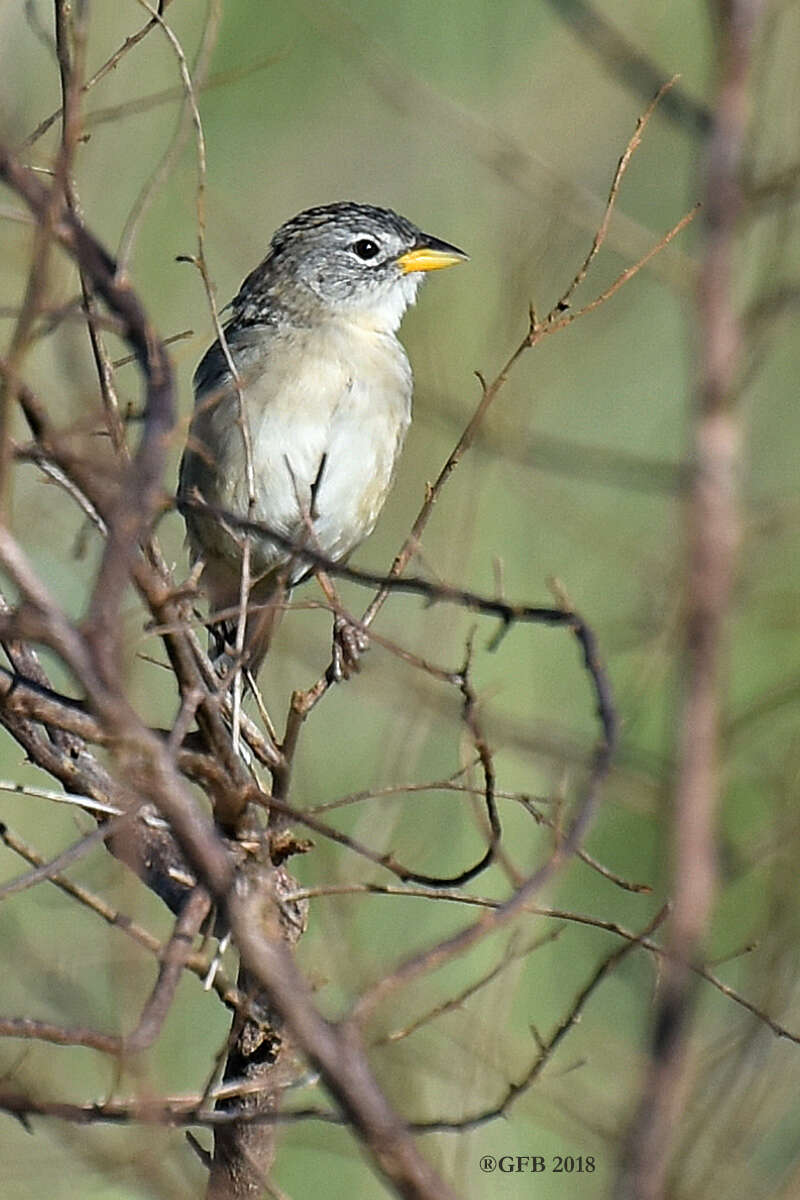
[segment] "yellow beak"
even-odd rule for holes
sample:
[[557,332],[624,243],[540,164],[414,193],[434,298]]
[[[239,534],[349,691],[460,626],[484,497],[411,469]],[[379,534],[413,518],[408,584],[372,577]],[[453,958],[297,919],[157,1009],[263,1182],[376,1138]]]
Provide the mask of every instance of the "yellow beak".
[[426,243],[411,250],[400,256],[396,261],[399,268],[405,273],[443,269],[467,260],[468,256],[456,247],[435,238],[431,237]]

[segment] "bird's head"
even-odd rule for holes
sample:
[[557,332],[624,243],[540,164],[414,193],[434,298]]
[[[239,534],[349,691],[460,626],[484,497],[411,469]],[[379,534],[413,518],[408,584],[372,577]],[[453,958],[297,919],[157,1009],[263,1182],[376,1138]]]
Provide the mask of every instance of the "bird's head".
[[465,260],[468,256],[456,247],[424,232],[392,210],[348,202],[307,209],[282,226],[273,236],[267,257],[245,281],[233,305],[239,320],[285,319],[311,323],[326,316],[345,317],[387,332],[396,330],[408,305],[413,303],[424,272],[444,268]]

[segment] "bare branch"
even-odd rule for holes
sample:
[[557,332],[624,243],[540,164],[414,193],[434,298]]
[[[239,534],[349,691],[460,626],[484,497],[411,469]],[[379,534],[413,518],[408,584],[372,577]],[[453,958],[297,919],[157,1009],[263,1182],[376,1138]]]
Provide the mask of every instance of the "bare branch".
[[712,908],[715,885],[715,813],[718,794],[718,752],[721,682],[739,531],[737,484],[740,432],[735,406],[735,383],[742,337],[734,306],[734,259],[742,195],[740,171],[747,121],[748,71],[762,6],[761,0],[732,0],[718,6],[720,76],[707,157],[706,243],[698,293],[698,317],[702,330],[699,391],[695,408],[693,433],[695,468],[690,497],[684,699],[679,726],[678,762],[674,802],[674,909],[670,924],[669,952],[659,992],[650,1065],[637,1111],[628,1132],[619,1195],[632,1200],[657,1200],[666,1195],[666,1177],[674,1132],[688,1081],[687,1047],[695,991],[691,968],[701,952]]
[[115,265],[103,248],[72,213],[60,208],[55,191],[49,193],[33,172],[21,165],[5,147],[0,146],[0,176],[24,198],[33,212],[43,220],[53,211],[53,233],[65,248],[73,254],[99,294],[122,321],[146,382],[146,416],[143,437],[109,521],[110,534],[89,610],[93,653],[102,672],[107,678],[115,673],[119,642],[119,607],[127,582],[129,566],[139,540],[147,530],[157,508],[167,442],[175,420],[172,371],[167,352],[149,322],[138,298],[126,282],[117,278]]

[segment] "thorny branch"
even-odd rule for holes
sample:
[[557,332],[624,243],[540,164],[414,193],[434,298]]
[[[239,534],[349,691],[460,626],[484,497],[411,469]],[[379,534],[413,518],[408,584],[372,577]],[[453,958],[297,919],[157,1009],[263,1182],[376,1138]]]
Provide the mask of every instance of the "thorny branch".
[[[79,1105],[44,1099],[3,1084],[0,1108],[22,1117],[40,1114],[70,1121],[194,1125],[221,1132],[210,1166],[210,1196],[250,1197],[267,1187],[273,1144],[260,1132],[283,1122],[313,1120],[348,1124],[363,1141],[376,1168],[400,1195],[428,1200],[454,1194],[418,1151],[411,1132],[466,1129],[505,1113],[514,1099],[535,1083],[599,986],[631,950],[641,948],[670,968],[678,959],[650,937],[663,911],[638,935],[605,920],[538,906],[533,899],[573,855],[628,891],[648,892],[595,860],[582,846],[617,739],[617,715],[593,630],[571,609],[519,604],[406,574],[443,488],[470,447],[510,373],[525,352],[606,302],[676,237],[695,216],[692,210],[600,294],[575,310],[571,302],[606,239],[622,179],[655,107],[675,82],[665,84],[641,118],[618,165],[590,250],[566,290],[542,321],[531,311],[526,336],[491,383],[482,381],[477,409],[431,487],[388,576],[330,562],[307,545],[295,547],[310,564],[376,592],[360,622],[338,611],[366,633],[390,592],[403,592],[500,620],[502,633],[515,624],[540,623],[568,630],[576,638],[593,692],[600,733],[578,802],[565,817],[546,818],[530,800],[501,790],[468,658],[460,669],[445,669],[397,647],[407,663],[457,690],[481,788],[458,785],[465,796],[480,794],[486,808],[486,848],[478,862],[451,878],[423,875],[338,830],[319,816],[324,807],[291,803],[291,773],[305,719],[333,683],[330,668],[311,689],[292,697],[282,741],[247,718],[217,678],[194,633],[190,590],[176,587],[152,531],[166,507],[162,475],[175,421],[173,373],[166,349],[125,273],[130,247],[146,201],[133,210],[117,264],[87,228],[73,181],[74,158],[84,129],[81,100],[154,30],[165,34],[179,64],[182,97],[194,125],[197,162],[197,264],[223,344],[204,247],[205,144],[197,101],[221,9],[213,3],[194,73],[163,11],[141,0],[150,18],[87,80],[84,67],[88,5],[56,2],[56,47],[64,103],[21,144],[28,150],[60,116],[63,132],[51,187],[0,146],[0,177],[29,205],[37,232],[27,288],[9,354],[0,363],[6,402],[1,461],[35,461],[91,519],[105,543],[85,620],[70,621],[6,525],[0,528],[0,563],[20,598],[0,605],[0,637],[10,667],[0,669],[0,721],[33,761],[62,783],[64,796],[101,822],[97,830],[49,861],[3,826],[0,839],[32,869],[6,887],[9,894],[44,881],[124,934],[159,963],[156,981],[132,1031],[125,1037],[23,1017],[0,1017],[0,1036],[85,1047],[116,1058],[144,1054],[159,1035],[185,970],[205,978],[234,1016],[224,1082],[189,1098]],[[602,960],[545,1041],[539,1038],[533,1063],[497,1103],[460,1120],[409,1120],[392,1109],[373,1075],[367,1050],[379,1042],[364,1029],[376,1006],[400,988],[455,959],[488,935],[531,913],[599,928],[623,943]],[[324,1019],[292,953],[310,899],[338,891],[461,903],[482,913],[474,923],[400,961],[363,992],[344,1018]],[[72,257],[80,272],[81,296],[115,468],[104,472],[50,417],[56,401],[37,397],[22,375],[24,357],[46,313],[47,270],[54,240]],[[164,645],[180,704],[170,728],[150,729],[131,704],[120,667],[123,596],[134,588]],[[66,878],[63,869],[100,843],[134,868],[176,914],[172,934],[165,944],[95,894]],[[501,847],[500,800],[521,803],[532,820],[553,829],[553,845],[543,862],[512,880],[503,898],[472,897],[456,889],[493,863]],[[299,889],[279,864],[308,847],[286,830],[299,824],[398,876],[405,886],[365,882]],[[110,328],[128,342],[144,380],[145,400],[139,447],[131,455],[103,333]],[[241,954],[242,971],[238,987],[193,943],[213,904]],[[317,1070],[338,1108],[278,1108],[291,1083],[295,1049]],[[385,1041],[401,1040],[466,1002],[542,939],[517,951],[513,940],[498,966]],[[53,650],[81,693],[78,700],[59,691],[37,657],[34,642]],[[796,1036],[695,962],[687,967],[788,1039]],[[32,433],[31,446],[14,446],[7,434],[9,410],[17,401]],[[221,511],[213,515],[248,537],[264,527]],[[197,803],[187,783],[199,784],[211,802],[214,820]],[[245,575],[238,617],[243,631],[248,580]],[[262,766],[272,777],[271,795],[258,773]],[[268,828],[257,817],[261,807],[271,810]],[[165,176],[175,160],[174,146],[164,159]],[[19,790],[44,801],[46,789]]]
[[[394,1180],[400,1194],[418,1196],[448,1195],[448,1190],[418,1153],[399,1119],[395,1116],[371,1076],[362,1052],[352,1044],[346,1049],[341,1034],[326,1023],[317,1012],[306,986],[285,948],[270,945],[264,934],[281,937],[277,924],[267,924],[264,909],[279,903],[274,887],[261,877],[258,888],[248,897],[243,878],[234,891],[231,857],[210,823],[197,810],[163,743],[147,730],[115,684],[115,675],[101,677],[95,670],[90,643],[67,621],[8,532],[0,529],[0,560],[22,595],[38,639],[54,647],[86,690],[93,710],[117,746],[122,761],[137,760],[136,779],[169,822],[189,862],[226,913],[239,949],[254,978],[265,988],[284,1020],[350,1113],[374,1153],[381,1171]],[[111,304],[121,299],[118,309],[140,311],[127,289],[120,298],[107,279],[108,263],[103,255],[96,273],[95,242],[79,236],[65,240]],[[9,181],[19,180],[22,193],[30,180],[5,151],[0,151],[0,167]],[[127,579],[134,548],[126,544],[126,558],[118,560],[118,568]],[[152,404],[145,421],[152,422],[158,431],[161,414]],[[158,357],[144,361],[145,372],[158,368]],[[141,442],[147,447],[153,446],[153,435],[146,428]],[[136,346],[140,325],[130,329],[130,341]],[[98,573],[102,576],[108,560],[107,555]],[[161,448],[156,441],[154,455]]]
[[[117,278],[114,263],[83,226],[5,147],[0,150],[0,176],[25,199],[40,220],[54,207],[54,235],[76,259],[100,295],[121,320],[146,380],[147,402],[143,433],[133,466],[110,513],[109,534],[90,609],[86,635],[65,619],[9,533],[0,530],[0,558],[23,598],[18,612],[28,615],[35,638],[55,648],[86,692],[91,706],[123,761],[137,760],[136,780],[168,819],[184,852],[219,904],[224,907],[240,949],[254,979],[262,985],[311,1059],[316,1063],[373,1150],[377,1164],[404,1196],[449,1195],[449,1190],[424,1161],[370,1075],[362,1052],[352,1044],[345,1049],[342,1035],[318,1016],[309,992],[303,1002],[300,977],[285,951],[264,941],[264,915],[255,910],[276,902],[274,887],[263,887],[247,901],[242,885],[234,893],[228,853],[208,822],[197,814],[164,745],[144,728],[121,691],[117,663],[119,602],[131,572],[140,563],[137,547],[146,538],[156,503],[167,440],[173,421],[171,372],[163,347],[150,327],[133,289]],[[159,1011],[169,988],[162,986],[152,1004]],[[257,933],[247,928],[254,918]]]

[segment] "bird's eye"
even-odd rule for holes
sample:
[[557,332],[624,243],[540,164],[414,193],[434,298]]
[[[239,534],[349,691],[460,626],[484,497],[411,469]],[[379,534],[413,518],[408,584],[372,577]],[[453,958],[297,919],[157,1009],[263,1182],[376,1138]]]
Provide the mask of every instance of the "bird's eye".
[[370,239],[363,238],[356,241],[352,247],[353,252],[361,259],[365,261],[371,260],[378,254],[379,248],[376,242]]

